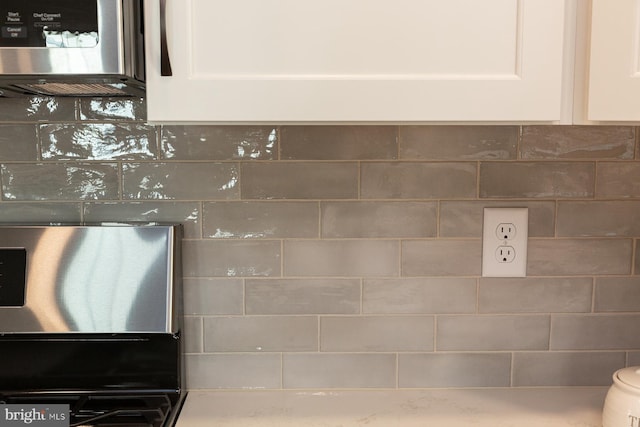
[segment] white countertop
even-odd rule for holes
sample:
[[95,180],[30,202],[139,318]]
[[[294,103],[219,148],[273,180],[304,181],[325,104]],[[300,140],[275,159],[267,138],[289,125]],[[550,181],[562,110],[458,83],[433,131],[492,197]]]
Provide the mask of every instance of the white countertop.
[[379,427],[471,426],[485,427],[601,427],[601,414],[607,387],[567,387],[563,388],[446,389],[396,390],[329,390],[217,391],[190,391],[178,420],[177,427],[345,427],[356,426]]

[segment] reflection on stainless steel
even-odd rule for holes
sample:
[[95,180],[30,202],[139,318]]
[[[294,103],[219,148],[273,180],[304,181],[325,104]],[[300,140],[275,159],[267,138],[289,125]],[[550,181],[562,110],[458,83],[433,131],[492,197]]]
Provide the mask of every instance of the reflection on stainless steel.
[[[177,255],[176,240],[177,228],[173,226],[56,226],[52,227],[0,227],[0,247],[10,248],[23,247],[27,250],[26,301],[24,307],[0,307],[0,333],[61,332],[89,332],[93,333],[148,332],[169,333],[174,331],[174,290],[176,286],[173,266]],[[23,284],[9,284],[16,287]]]

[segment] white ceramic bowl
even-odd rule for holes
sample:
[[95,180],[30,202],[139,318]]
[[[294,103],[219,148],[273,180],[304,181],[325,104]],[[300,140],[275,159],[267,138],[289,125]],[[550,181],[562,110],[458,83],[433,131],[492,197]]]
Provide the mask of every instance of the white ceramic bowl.
[[603,427],[640,427],[640,366],[636,366],[617,370],[613,376],[613,384],[608,391],[605,400],[603,411]]

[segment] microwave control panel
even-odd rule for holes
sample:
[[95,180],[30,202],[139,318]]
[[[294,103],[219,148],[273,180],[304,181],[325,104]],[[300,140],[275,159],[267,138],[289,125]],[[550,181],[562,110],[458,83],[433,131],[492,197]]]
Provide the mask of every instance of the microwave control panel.
[[97,0],[1,0],[0,5],[0,48],[23,48],[27,47],[38,48],[88,48],[95,47],[98,42],[98,9]]

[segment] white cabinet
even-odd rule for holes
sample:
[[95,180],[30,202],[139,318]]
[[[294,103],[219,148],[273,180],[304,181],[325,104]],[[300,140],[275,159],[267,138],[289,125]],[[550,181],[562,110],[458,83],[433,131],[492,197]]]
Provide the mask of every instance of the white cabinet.
[[[154,122],[222,122],[226,123],[277,122],[283,123],[334,122],[559,121],[561,114],[566,0],[231,0],[145,0],[147,59],[147,90],[148,120]],[[172,67],[172,76],[161,76],[161,5],[165,1],[167,47]]]
[[640,0],[592,0],[591,19],[591,29],[587,111],[588,119],[594,121],[640,121]]

